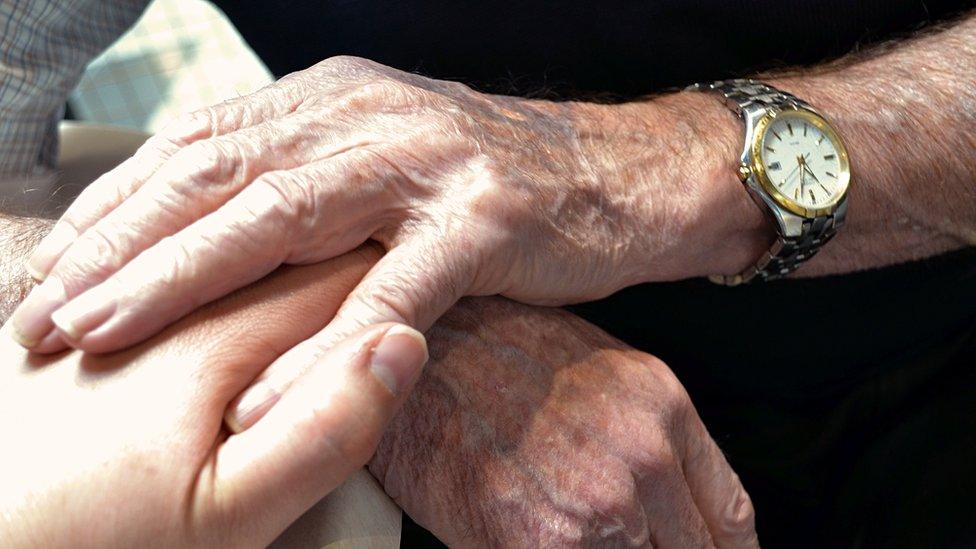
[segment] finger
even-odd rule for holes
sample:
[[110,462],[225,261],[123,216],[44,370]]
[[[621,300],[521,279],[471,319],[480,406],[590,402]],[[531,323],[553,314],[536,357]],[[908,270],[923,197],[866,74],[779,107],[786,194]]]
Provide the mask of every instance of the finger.
[[269,169],[297,165],[307,159],[291,150],[302,137],[301,124],[293,120],[286,122],[275,121],[276,126],[287,138],[263,145],[259,140],[267,128],[254,126],[232,134],[198,142],[179,151],[135,193],[73,241],[41,284],[27,298],[15,314],[17,332],[25,342],[39,342],[54,328],[50,314],[87,289],[105,280],[142,251],[165,237],[178,231],[213,210],[236,193],[256,176]]
[[134,156],[100,177],[83,191],[66,211],[47,237],[39,245],[26,264],[27,271],[38,281],[45,278],[63,253],[78,236],[114,209],[136,191],[174,154],[187,145],[205,139],[225,134],[294,112],[301,105],[302,91],[289,79],[284,80],[250,94],[180,116],[141,146]]
[[340,484],[348,475],[362,467],[373,453],[384,429],[413,386],[427,360],[426,343],[420,333],[406,326],[386,324],[368,328],[344,341],[321,356],[316,365],[295,383],[272,411],[245,433],[231,436],[217,451],[213,461],[200,475],[197,500],[212,504],[218,520],[233,520],[236,526],[245,529],[244,536],[257,536],[264,545],[315,503]]
[[260,177],[221,208],[182,231],[152,246],[103,282],[73,299],[52,315],[56,325],[74,347],[91,352],[108,352],[136,343],[198,307],[262,277],[285,262],[316,262],[343,254],[364,242],[378,227],[385,202],[385,184],[360,167],[368,155],[351,152],[329,161],[307,165],[290,171],[270,172]]
[[[61,256],[47,278],[60,280],[64,295],[58,302],[44,302],[28,307],[17,317],[19,333],[28,341],[39,341],[53,328],[49,313],[104,280],[146,249],[218,208],[266,171],[287,169],[315,161],[323,161],[346,152],[367,149],[359,146],[381,138],[370,131],[370,126],[354,127],[345,122],[326,125],[330,131],[311,139],[321,112],[314,116],[297,114],[223,136],[195,143],[179,151],[146,183],[128,199],[77,238]],[[287,197],[272,197],[273,204],[278,204]],[[307,219],[316,220],[315,211],[310,211]],[[386,172],[396,171],[387,166]]]
[[683,467],[685,477],[696,505],[702,516],[717,547],[722,548],[758,548],[759,544],[755,526],[754,509],[750,498],[737,475],[732,469],[696,413],[693,414],[691,436],[687,438]]
[[[27,269],[44,282],[28,296],[12,317],[13,332],[22,345],[36,349],[41,341],[47,341],[54,327],[49,315],[71,298],[113,272],[151,242],[160,237],[157,233],[165,228],[162,220],[169,212],[140,219],[140,212],[152,208],[154,195],[143,192],[140,200],[133,200],[152,180],[160,177],[163,164],[171,164],[176,151],[182,152],[185,161],[202,152],[188,153],[183,141],[201,144],[203,136],[219,134],[229,129],[232,120],[253,123],[272,115],[273,108],[257,106],[251,115],[233,114],[247,112],[243,102],[228,104],[226,109],[216,109],[177,125],[176,134],[183,134],[184,138],[161,137],[144,145],[142,157],[133,159],[101,178],[97,186],[90,187],[69,211],[75,212],[60,220],[29,261]],[[56,352],[64,349],[66,344],[43,345],[44,352]],[[197,120],[206,122],[202,129],[192,129]],[[129,241],[118,238],[120,232],[130,235]],[[132,231],[133,227],[148,227],[144,232]],[[51,281],[52,274],[67,279]],[[110,198],[106,203],[99,202],[104,195]],[[276,96],[269,91],[266,99]]]
[[301,375],[318,353],[365,326],[383,322],[399,322],[424,331],[461,297],[470,285],[468,276],[459,259],[453,259],[444,251],[441,243],[418,243],[405,244],[395,247],[380,260],[346,299],[333,321],[315,337],[289,351],[293,359],[272,365],[229,406],[225,417],[228,427],[237,433],[248,428],[273,406],[295,378]]
[[638,479],[638,489],[646,517],[652,545],[657,549],[678,549],[688,547],[714,547],[707,525],[695,503],[690,490],[682,473],[678,459],[668,455],[659,455],[658,467],[653,468],[648,474]]
[[185,145],[208,136],[203,118],[187,118],[178,121],[146,141],[134,155],[87,186],[72,203],[28,260],[25,268],[37,282],[44,280],[62,254],[81,233],[111,211],[135,191],[174,153]]

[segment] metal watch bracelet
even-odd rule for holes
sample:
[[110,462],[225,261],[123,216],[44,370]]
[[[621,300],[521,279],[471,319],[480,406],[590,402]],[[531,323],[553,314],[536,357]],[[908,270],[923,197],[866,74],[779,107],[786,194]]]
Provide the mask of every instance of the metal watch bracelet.
[[[832,239],[843,222],[846,212],[846,201],[833,214],[804,219],[799,236],[789,237],[779,234],[777,240],[755,265],[736,275],[715,275],[708,277],[712,282],[732,286],[747,283],[757,279],[768,281],[782,278],[792,272],[816,254],[822,246]],[[729,109],[743,120],[749,112],[792,106],[813,110],[810,105],[790,94],[763,83],[748,79],[737,79],[692,85],[687,89],[718,94]]]

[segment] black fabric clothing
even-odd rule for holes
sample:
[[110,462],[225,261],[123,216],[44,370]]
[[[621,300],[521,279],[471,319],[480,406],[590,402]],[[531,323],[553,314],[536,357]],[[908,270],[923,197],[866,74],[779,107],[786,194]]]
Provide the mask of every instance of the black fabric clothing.
[[[606,299],[571,309],[632,345],[663,358],[686,385],[702,417],[754,499],[760,539],[766,547],[976,547],[976,508],[971,499],[976,483],[976,248],[918,262],[850,275],[723,288],[701,280],[637,286]],[[299,70],[335,54],[353,54],[433,77],[459,80],[489,92],[564,98],[590,97],[622,99],[703,80],[743,75],[755,70],[824,61],[869,42],[892,38],[973,7],[972,0],[725,0],[453,2],[398,0],[288,0],[272,2],[218,2],[277,76]],[[418,529],[407,524],[404,545],[413,544]]]
[[702,418],[755,501],[759,536],[764,547],[975,547],[976,506],[971,503],[976,478],[976,248],[924,261],[849,275],[726,288],[701,280],[630,288],[602,301],[572,308],[580,315],[668,363],[688,390]]
[[632,96],[697,81],[740,75],[758,68],[815,63],[850,51],[855,45],[908,32],[930,21],[945,18],[973,4],[971,0],[606,0],[600,2],[523,0],[518,2],[401,0],[280,0],[272,2],[217,1],[276,76],[306,68],[328,56],[339,54],[359,55],[400,69],[417,71],[429,76],[463,81],[483,90],[516,95],[537,94],[544,89],[564,97],[585,94]]

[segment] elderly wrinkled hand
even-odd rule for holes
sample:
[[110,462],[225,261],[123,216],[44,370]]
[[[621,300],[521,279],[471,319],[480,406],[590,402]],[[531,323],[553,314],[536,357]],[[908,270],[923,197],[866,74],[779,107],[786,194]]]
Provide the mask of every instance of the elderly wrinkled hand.
[[[195,313],[148,341],[125,352],[96,356],[75,352],[48,357],[29,354],[5,336],[0,344],[5,369],[0,367],[0,433],[4,439],[0,463],[0,547],[265,546],[289,524],[369,459],[385,426],[419,374],[426,352],[422,336],[407,327],[387,324],[367,328],[319,356],[316,367],[296,381],[273,409],[245,433],[231,434],[221,426],[225,406],[251,379],[284,351],[327,322],[342,297],[365,272],[366,259],[353,253],[326,264],[292,269]],[[282,308],[301,313],[301,317],[282,313]]]
[[416,520],[450,546],[481,545],[508,547],[628,546],[749,548],[758,546],[751,500],[696,412],[687,392],[662,361],[628,347],[586,322],[561,311],[528,307],[499,298],[463,299],[430,329],[431,361],[418,385],[384,436],[369,467],[392,497]]
[[291,75],[257,93],[188,116],[155,137],[130,160],[92,185],[73,205],[29,262],[28,268],[43,282],[13,317],[18,340],[40,352],[60,349],[62,338],[77,348],[95,352],[114,350],[138,342],[202,304],[262,277],[282,263],[305,264],[331,258],[374,238],[390,251],[349,297],[330,330],[338,337],[363,325],[394,320],[425,330],[461,296],[499,294],[533,304],[554,304],[598,298],[636,281],[634,265],[645,261],[631,236],[646,231],[618,214],[637,199],[624,189],[612,189],[593,172],[580,126],[574,126],[594,105],[546,102],[482,94],[458,83],[433,80],[356,58],[339,57]]

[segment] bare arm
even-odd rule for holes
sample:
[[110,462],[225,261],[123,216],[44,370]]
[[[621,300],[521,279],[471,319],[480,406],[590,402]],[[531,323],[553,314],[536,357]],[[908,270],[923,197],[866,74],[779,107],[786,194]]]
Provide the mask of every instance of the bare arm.
[[[760,78],[815,105],[832,120],[847,143],[855,172],[848,222],[836,240],[799,272],[803,275],[838,273],[902,262],[976,244],[976,38],[976,15],[970,14],[952,25],[931,29],[917,37],[856,54],[816,68]],[[584,136],[596,170],[630,182],[633,191],[625,207],[644,210],[633,218],[649,220],[648,233],[655,233],[644,241],[648,262],[636,269],[644,281],[664,268],[675,277],[738,272],[752,264],[769,244],[772,233],[733,175],[742,143],[742,124],[712,96],[684,91],[644,102],[610,106],[580,105]],[[667,249],[672,242],[673,254],[652,253]]]
[[5,323],[16,307],[35,284],[23,267],[25,262],[40,240],[49,230],[54,221],[36,218],[16,216],[0,213],[0,324]]
[[976,14],[971,14],[956,25],[897,45],[893,44],[866,56],[854,56],[807,76],[794,74],[777,81],[785,88],[792,88],[830,111],[854,149],[851,153],[859,178],[851,196],[857,206],[852,211],[848,236],[811,269],[812,273],[837,272],[920,258],[953,249],[976,245]]
[[[428,375],[384,439],[370,467],[386,489],[409,514],[448,543],[500,543],[504,545],[642,543],[651,535],[682,546],[706,544],[708,539],[722,546],[750,547],[756,544],[752,505],[742,485],[703,426],[682,386],[662,361],[632,349],[589,324],[562,311],[530,307],[495,298],[462,301],[430,332],[432,356]],[[212,373],[199,379],[223,378],[216,395],[192,387],[174,390],[218,401],[221,408],[270,361],[327,322],[353,284],[382,254],[374,245],[318,265],[278,273],[185,319],[161,336],[128,353],[87,357],[89,368],[124,362],[131,356],[148,356],[185,364],[198,364]],[[50,224],[46,220],[0,217],[0,228],[19,235],[15,246],[3,246],[4,303],[16,304],[30,284],[20,264]],[[125,430],[96,428],[89,426],[93,449],[127,442]],[[45,406],[45,398],[59,401],[76,389],[60,387],[64,394],[38,389],[34,403]],[[28,354],[5,340],[7,361],[29,363]],[[299,370],[294,349],[274,363],[293,374]],[[143,534],[142,516],[123,517],[134,536]],[[154,500],[141,502],[166,512],[171,504]],[[122,467],[102,467],[113,483]],[[670,494],[648,502],[641,494]],[[178,381],[182,377],[169,370],[164,378]],[[167,344],[183,351],[167,356]],[[62,360],[83,361],[80,352]],[[157,420],[167,414],[157,410],[149,415]],[[0,537],[11,534],[0,521]],[[511,494],[518,494],[519,505],[511,505]],[[151,392],[159,393],[159,381],[153,381]],[[107,493],[124,493],[116,484]],[[296,509],[297,503],[286,498],[285,505]],[[74,527],[65,527],[62,533],[70,536]],[[96,530],[92,535],[119,535]],[[108,398],[103,406],[118,405]]]

